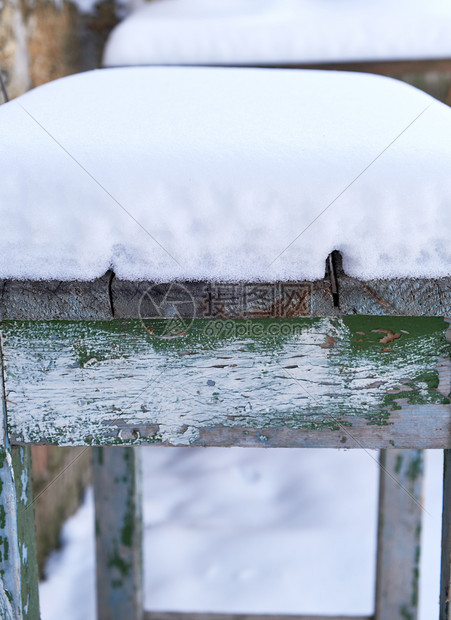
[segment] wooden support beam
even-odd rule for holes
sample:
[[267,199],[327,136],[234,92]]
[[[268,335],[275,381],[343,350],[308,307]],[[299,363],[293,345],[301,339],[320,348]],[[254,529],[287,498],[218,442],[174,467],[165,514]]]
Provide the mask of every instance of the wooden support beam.
[[441,318],[425,317],[359,317],[271,319],[229,321],[202,319],[190,322],[185,330],[171,327],[171,320],[118,320],[102,322],[2,322],[11,441],[16,444],[54,443],[58,445],[166,445],[291,447],[408,448],[451,448],[450,346],[445,337],[447,325]]
[[[236,318],[283,318],[309,316],[339,316],[349,314],[407,316],[445,316],[449,314],[451,303],[451,277],[435,279],[405,278],[362,281],[348,276],[340,269],[337,274],[339,291],[339,307],[334,306],[331,277],[311,282],[239,282],[235,283],[199,282],[161,283],[119,280],[111,271],[91,282],[65,281],[32,281],[0,280],[0,321],[19,320],[101,320],[148,317],[164,318],[166,310],[173,317],[174,305],[165,302],[168,298],[177,301],[177,313],[182,317],[237,319]],[[156,309],[157,314],[148,314]]]
[[108,448],[96,447],[93,451],[93,477],[95,504],[96,554],[97,562],[97,596],[98,620],[143,620],[142,574],[142,530],[139,450],[131,448]]
[[421,502],[423,475],[423,455],[421,450],[382,450],[380,457],[381,470],[380,474],[376,588],[375,620],[413,620],[417,619],[419,577],[420,543],[422,512]]
[[440,620],[451,620],[451,450],[444,450],[444,470],[443,493],[442,539],[441,566],[440,603]]
[[17,526],[21,564],[21,592],[23,615],[24,620],[36,620],[40,619],[38,589],[38,572],[36,548],[35,523],[32,489],[31,448],[27,447],[12,447],[12,462],[15,480],[17,508]]
[[31,467],[30,447],[10,448],[7,432],[7,407],[4,384],[3,361],[0,342],[0,390],[2,401],[2,414],[0,422],[0,617],[5,620],[36,620],[40,619],[38,592],[38,580],[36,556],[34,515],[32,500]]
[[0,593],[0,603],[1,617],[10,620],[23,617],[23,612],[21,586],[22,588],[22,577],[20,547],[18,534],[16,489],[14,483],[14,474],[12,466],[11,453],[4,444],[0,449],[0,580],[1,584]]

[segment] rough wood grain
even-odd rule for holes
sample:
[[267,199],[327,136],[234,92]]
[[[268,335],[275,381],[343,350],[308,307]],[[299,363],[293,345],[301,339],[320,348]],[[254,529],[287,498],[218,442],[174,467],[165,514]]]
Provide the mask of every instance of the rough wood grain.
[[330,317],[351,314],[366,314],[412,316],[451,316],[451,277],[438,279],[406,279],[361,281],[351,278],[340,271],[338,275],[339,307],[334,307],[329,278],[313,282],[235,283],[192,282],[169,283],[135,282],[120,280],[110,273],[93,282],[19,281],[0,281],[0,320],[93,320],[150,317],[156,318],[173,317],[174,313],[183,318],[284,318],[306,316]]
[[112,279],[112,295],[115,318],[160,317],[171,317],[175,312],[183,318],[283,318],[302,316],[334,316],[350,314],[366,314],[412,316],[449,316],[451,312],[451,277],[438,279],[407,279],[362,281],[348,277],[340,269],[338,273],[339,307],[334,308],[329,278],[312,282],[262,283],[224,283],[188,282],[156,285],[150,282],[131,282]]
[[9,319],[28,320],[43,320],[62,319],[85,320],[99,320],[112,318],[110,295],[110,284],[112,273],[107,273],[103,277],[91,282],[63,281],[36,281],[0,280],[0,321]]
[[451,620],[451,450],[444,450],[444,470],[443,493],[442,537],[441,573],[440,596],[440,620]]
[[421,450],[383,450],[380,455],[381,469],[380,474],[376,590],[375,620],[413,620],[417,619],[419,577],[420,543],[422,509],[421,504],[423,473],[423,456]]
[[347,276],[340,278],[340,311],[344,314],[351,314],[355,313],[364,315],[383,314],[406,316],[449,316],[451,312],[451,278],[443,278],[439,280],[427,280],[423,279],[409,280],[371,280],[364,282]]
[[450,345],[445,338],[447,323],[438,318],[347,317],[334,319],[208,320],[193,321],[182,332],[172,320],[89,322],[3,322],[4,347],[9,433],[15,443],[53,443],[61,445],[122,444],[283,446],[366,447],[451,447],[451,382]]
[[162,283],[123,281],[115,278],[112,282],[112,296],[115,318],[171,318],[176,315],[182,318],[213,318],[217,319],[262,318],[286,318],[304,316],[331,316],[335,315],[329,281],[321,280],[314,282],[257,282],[230,283],[198,282]]
[[143,620],[142,576],[142,531],[139,450],[131,448],[119,448],[115,449],[98,447],[93,450],[93,476],[96,523],[97,613],[98,620]]

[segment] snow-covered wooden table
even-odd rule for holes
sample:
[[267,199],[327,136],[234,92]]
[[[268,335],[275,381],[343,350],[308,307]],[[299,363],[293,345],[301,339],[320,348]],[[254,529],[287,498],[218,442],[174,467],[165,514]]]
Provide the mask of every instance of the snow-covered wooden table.
[[[415,614],[417,585],[422,466],[421,448],[451,449],[451,372],[449,326],[442,318],[451,306],[451,279],[359,282],[333,269],[326,279],[309,283],[139,283],[116,280],[111,273],[92,283],[4,281],[1,311],[4,406],[9,440],[15,445],[50,443],[57,445],[132,446],[145,445],[388,448],[382,455],[377,596],[377,618],[398,618],[401,608]],[[140,618],[140,511],[137,450],[96,448],[95,461],[100,617],[124,617],[125,610]],[[19,563],[25,546],[30,553],[30,525],[24,526],[34,512],[19,512],[31,504],[25,448],[14,448],[18,505]],[[5,527],[11,550],[14,546],[14,507],[10,506]],[[442,618],[446,618],[447,549],[444,545]],[[25,582],[37,578],[26,574],[27,562],[22,570],[22,589],[28,594]],[[414,302],[418,295],[423,302],[419,309]],[[450,533],[445,522],[444,542]],[[449,505],[445,494],[445,520]],[[37,322],[36,312],[46,316]]]
[[0,108],[0,156],[5,175],[1,195],[0,318],[3,403],[1,517],[2,614],[6,618],[38,618],[28,446],[39,443],[94,446],[94,475],[96,496],[99,618],[141,618],[141,531],[137,445],[382,448],[375,619],[416,618],[421,510],[422,448],[445,450],[441,618],[449,620],[451,392],[450,348],[451,286],[449,244],[451,185],[451,112],[446,106],[407,86],[380,77],[281,71],[141,68],[93,72],[44,86]]

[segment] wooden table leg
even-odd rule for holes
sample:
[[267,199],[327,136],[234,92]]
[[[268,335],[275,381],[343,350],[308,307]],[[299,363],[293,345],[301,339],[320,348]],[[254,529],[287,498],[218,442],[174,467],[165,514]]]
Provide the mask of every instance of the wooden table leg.
[[99,620],[143,620],[142,581],[142,529],[139,448],[115,447],[95,447],[93,451],[93,476],[95,503],[97,575],[97,604]]
[[444,470],[443,493],[442,533],[442,541],[441,574],[440,597],[440,620],[451,620],[451,519],[451,449],[444,450]]
[[421,520],[422,516],[421,499],[423,476],[423,455],[421,450],[411,450],[394,449],[381,451],[380,456],[381,469],[380,473],[377,562],[375,620],[413,620],[417,618],[419,574]]

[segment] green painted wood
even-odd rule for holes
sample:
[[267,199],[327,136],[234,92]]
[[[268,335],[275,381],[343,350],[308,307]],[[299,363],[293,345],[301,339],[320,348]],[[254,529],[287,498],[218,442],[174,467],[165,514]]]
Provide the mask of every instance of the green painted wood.
[[451,381],[450,344],[445,338],[447,323],[440,318],[351,316],[333,319],[172,320],[117,320],[106,322],[2,322],[9,434],[15,444],[50,443],[62,445],[100,445],[119,444],[285,446],[443,448],[451,447]]
[[20,556],[17,526],[16,495],[10,451],[3,446],[0,450],[0,573],[2,592],[0,599],[0,609],[2,609],[2,617],[14,619],[22,617],[21,582],[21,560]]
[[23,618],[29,620],[40,620],[38,586],[38,575],[33,498],[31,472],[31,447],[12,447],[12,462],[15,481],[17,509],[17,531],[19,543],[19,551],[21,563],[21,593]]
[[441,574],[440,597],[440,620],[451,620],[451,450],[444,450],[444,470],[443,493],[442,537]]
[[93,478],[95,502],[95,512],[98,620],[143,620],[142,572],[142,529],[139,448],[106,448],[98,447],[93,450]]
[[421,450],[395,450],[381,450],[380,461],[381,466],[380,475],[377,558],[375,620],[416,620],[418,609],[419,569],[420,555],[420,541],[422,514],[421,502],[423,477],[423,455]]
[[0,345],[0,358],[2,370],[0,377],[2,402],[2,414],[0,424],[0,587],[0,610],[2,619],[34,620],[39,618],[38,582],[34,530],[34,512],[32,507],[31,470],[30,448],[10,448],[7,431],[7,401],[4,380],[2,347]]

